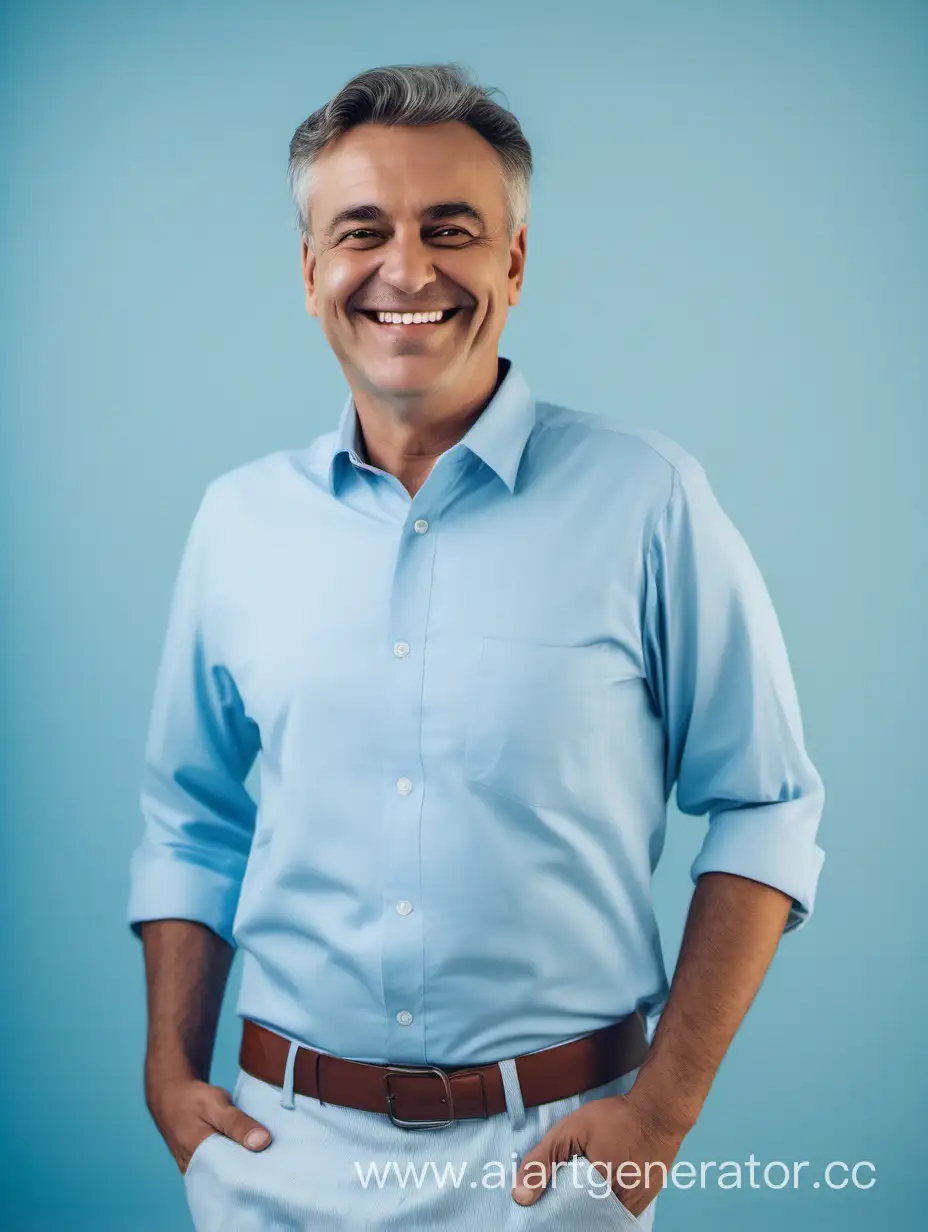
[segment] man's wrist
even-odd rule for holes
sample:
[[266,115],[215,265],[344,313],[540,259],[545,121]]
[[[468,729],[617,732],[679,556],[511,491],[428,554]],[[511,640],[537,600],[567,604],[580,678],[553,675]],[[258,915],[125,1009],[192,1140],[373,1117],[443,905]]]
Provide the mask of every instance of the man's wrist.
[[641,1067],[635,1081],[625,1098],[640,1117],[663,1133],[683,1136],[694,1127],[707,1096],[710,1083],[696,1080],[691,1075],[688,1081],[682,1081],[680,1074],[675,1074],[655,1063]]
[[149,1051],[145,1058],[144,1075],[146,1090],[158,1089],[168,1083],[197,1080],[208,1081],[209,1075],[202,1072],[202,1067],[196,1065],[182,1050],[168,1050]]

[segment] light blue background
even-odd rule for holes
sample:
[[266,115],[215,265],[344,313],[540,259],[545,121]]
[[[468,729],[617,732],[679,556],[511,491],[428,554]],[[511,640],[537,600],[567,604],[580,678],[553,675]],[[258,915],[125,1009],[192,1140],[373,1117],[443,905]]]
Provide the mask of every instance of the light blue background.
[[[141,832],[137,801],[141,754],[171,587],[188,525],[205,483],[229,467],[333,428],[345,391],[340,371],[304,307],[284,168],[292,129],[358,70],[383,62],[459,59],[508,94],[537,158],[525,294],[503,341],[539,394],[670,434],[696,455],[762,567],[781,619],[800,693],[809,748],[829,792],[820,838],[827,854],[814,921],[785,941],[679,1158],[876,1162],[872,1192],[671,1190],[658,1201],[662,1229],[913,1229],[925,1223],[923,914],[926,850],[923,779],[925,513],[922,421],[926,410],[926,5],[892,2],[433,4],[19,3],[3,9],[3,417],[2,422],[5,1011],[2,1018],[4,1223],[17,1231],[171,1232],[188,1226],[181,1179],[143,1105],[144,991],[141,951],[124,924],[128,857]],[[657,888],[669,963],[675,957],[704,822],[674,814]],[[231,1086],[236,1066],[235,970],[218,1043],[213,1080]]]

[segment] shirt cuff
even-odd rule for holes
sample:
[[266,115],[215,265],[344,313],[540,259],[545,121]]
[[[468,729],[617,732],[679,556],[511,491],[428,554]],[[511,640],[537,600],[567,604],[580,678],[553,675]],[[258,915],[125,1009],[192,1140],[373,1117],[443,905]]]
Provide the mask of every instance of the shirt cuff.
[[149,920],[172,918],[186,919],[202,923],[209,927],[234,948],[233,923],[241,889],[242,873],[220,870],[201,864],[191,863],[180,857],[147,851],[143,847],[133,853],[127,918],[131,931],[141,938],[140,924]]
[[821,798],[806,797],[799,799],[720,811],[711,819],[705,841],[691,868],[693,883],[705,872],[724,872],[743,876],[773,887],[790,896],[793,900],[783,933],[796,930],[808,921],[813,911],[816,889],[825,854],[813,839],[821,812]]

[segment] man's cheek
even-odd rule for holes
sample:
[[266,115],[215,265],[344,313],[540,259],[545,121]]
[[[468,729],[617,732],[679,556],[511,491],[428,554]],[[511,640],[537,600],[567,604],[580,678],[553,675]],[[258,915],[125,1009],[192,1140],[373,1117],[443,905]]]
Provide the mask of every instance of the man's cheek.
[[344,316],[348,315],[347,303],[351,296],[355,294],[365,280],[364,272],[357,269],[352,263],[339,260],[330,264],[325,272],[325,296],[330,313],[336,312]]

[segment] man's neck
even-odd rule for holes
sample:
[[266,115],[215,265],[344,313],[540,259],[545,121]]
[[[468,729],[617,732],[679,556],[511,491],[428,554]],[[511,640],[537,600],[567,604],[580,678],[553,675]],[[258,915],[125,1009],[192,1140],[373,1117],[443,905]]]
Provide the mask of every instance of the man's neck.
[[451,394],[442,399],[424,398],[417,404],[392,402],[377,398],[366,390],[353,391],[366,461],[395,476],[413,497],[424,483],[437,458],[463,437],[495,394],[504,374],[504,365],[498,363],[495,377],[464,398]]

